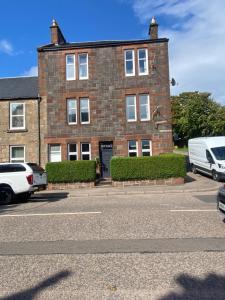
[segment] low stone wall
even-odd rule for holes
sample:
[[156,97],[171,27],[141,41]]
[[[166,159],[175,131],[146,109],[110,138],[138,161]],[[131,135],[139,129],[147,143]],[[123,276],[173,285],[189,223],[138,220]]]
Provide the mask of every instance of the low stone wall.
[[72,189],[87,188],[91,188],[95,187],[95,182],[77,182],[75,183],[48,183],[48,190],[67,190]]
[[155,180],[142,180],[124,181],[112,181],[112,186],[115,187],[135,186],[139,186],[154,185],[180,185],[184,184],[184,178],[180,177],[180,178],[159,179]]

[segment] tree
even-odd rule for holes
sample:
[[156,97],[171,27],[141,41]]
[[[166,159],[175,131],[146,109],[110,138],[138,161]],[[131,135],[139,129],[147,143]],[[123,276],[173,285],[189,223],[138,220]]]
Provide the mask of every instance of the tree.
[[173,133],[177,136],[182,140],[186,142],[191,138],[205,136],[212,136],[225,135],[225,107],[220,105],[212,99],[210,93],[188,92],[180,94],[179,96],[174,96],[171,98],[172,108],[172,117]]

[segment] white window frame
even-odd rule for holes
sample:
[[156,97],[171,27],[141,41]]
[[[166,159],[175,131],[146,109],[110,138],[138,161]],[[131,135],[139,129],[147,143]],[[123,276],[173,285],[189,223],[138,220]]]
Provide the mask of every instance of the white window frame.
[[[84,159],[82,158],[84,154],[85,155],[89,155],[89,160],[91,160],[91,143],[86,142],[82,142],[80,146],[80,156],[82,161]],[[89,144],[89,151],[87,152],[82,152],[82,145],[84,144]]]
[[[136,157],[138,157],[138,141],[134,140],[128,140],[128,156],[131,157],[130,154],[131,153],[136,153]],[[130,150],[129,147],[129,143],[131,142],[136,142],[136,150]]]
[[[24,163],[25,161],[25,146],[23,145],[11,145],[10,148],[10,162],[16,163],[17,162],[21,162],[23,160]],[[23,148],[24,150],[24,156],[19,158],[12,158],[12,149],[15,148]]]
[[[138,71],[140,76],[143,75],[148,75],[149,73],[148,58],[148,49],[146,48],[141,48],[143,49],[138,49]],[[142,60],[146,60],[146,70],[145,72],[141,72],[140,69],[140,61]],[[142,51],[145,50],[145,59],[139,57],[140,50],[141,51]]]
[[[149,94],[139,94],[139,106],[140,120],[143,121],[149,121],[150,119],[150,99]],[[147,108],[147,118],[141,118],[141,106],[146,106]],[[141,105],[141,100],[140,102],[141,96],[147,96],[147,104],[143,105]]]
[[[77,123],[77,116],[78,118],[77,111],[77,101],[78,100],[74,99],[70,98],[72,99],[67,99],[67,119],[68,125],[76,125]],[[69,103],[70,101],[74,101],[75,103],[75,108],[71,110],[74,110],[76,114],[76,122],[70,122],[69,119]]]
[[49,144],[48,147],[48,153],[49,161],[52,162],[53,162],[52,160],[51,159],[51,152],[52,154],[51,150],[51,146],[60,146],[60,151],[53,151],[53,153],[60,153],[60,160],[55,161],[54,162],[59,162],[62,161],[62,149],[61,144]]
[[[77,147],[78,147],[77,143],[69,143],[67,146],[67,159],[70,161],[69,157],[70,159],[70,155],[76,155],[78,161],[78,153],[77,149],[78,151]],[[70,146],[71,145],[76,145],[76,152],[70,152],[70,148],[69,150]]]
[[[79,80],[87,80],[89,77],[89,71],[88,64],[89,66],[88,61],[88,53],[81,53],[79,54],[78,55],[79,70]],[[81,77],[80,72],[80,66],[82,65],[86,65],[87,69],[87,76],[83,77]],[[80,60],[80,56],[82,55],[86,55],[87,59],[86,63],[82,63],[81,65]]]
[[[143,157],[143,153],[146,152],[150,153],[150,156],[152,156],[152,141],[147,139],[142,139],[141,142],[141,152]],[[142,149],[142,141],[148,141],[149,143],[149,147],[151,148],[147,149]]]
[[[68,81],[75,80],[76,78],[76,58],[75,54],[67,54],[66,57],[66,80]],[[73,66],[74,76],[72,77],[68,77],[68,66]],[[73,64],[69,63],[67,63],[67,59],[69,56],[73,56],[74,60],[74,63]]]
[[[25,129],[25,103],[20,103],[12,102],[14,103],[10,103],[10,129],[12,130],[16,130]],[[23,114],[21,115],[13,115],[16,116],[23,117],[23,126],[21,127],[13,127],[13,123],[12,121],[13,117],[12,112],[12,106],[14,105],[22,105],[23,107]]]
[[[126,49],[124,52],[124,61],[125,75],[126,77],[135,76],[135,53],[134,49]],[[127,67],[126,69],[127,64],[126,64],[127,62],[128,61],[132,61],[133,65],[133,72],[131,73],[127,73]],[[128,59],[128,60],[126,58],[126,53],[128,52],[132,52],[132,59]]]
[[[80,123],[83,124],[90,124],[90,102],[89,98],[80,98]],[[88,121],[83,122],[85,121],[82,121],[82,119],[81,115],[82,111],[81,104],[82,100],[88,100]]]
[[[126,116],[127,122],[136,122],[137,120],[137,99],[136,95],[127,95],[126,98]],[[130,106],[134,107],[135,113],[135,119],[129,119],[128,112],[128,107]],[[128,98],[130,97],[134,97],[134,105],[128,105]]]

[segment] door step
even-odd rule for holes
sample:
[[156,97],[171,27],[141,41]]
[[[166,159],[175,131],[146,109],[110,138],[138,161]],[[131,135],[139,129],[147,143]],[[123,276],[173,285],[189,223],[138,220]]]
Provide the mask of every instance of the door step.
[[101,179],[96,183],[96,187],[108,187],[112,186],[112,182],[111,178],[106,178],[108,179]]

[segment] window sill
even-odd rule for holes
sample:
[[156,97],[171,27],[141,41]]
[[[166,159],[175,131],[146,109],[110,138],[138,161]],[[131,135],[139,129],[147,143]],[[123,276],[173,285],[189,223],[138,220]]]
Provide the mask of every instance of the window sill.
[[28,129],[9,129],[8,128],[7,133],[17,133],[24,132],[28,132]]

